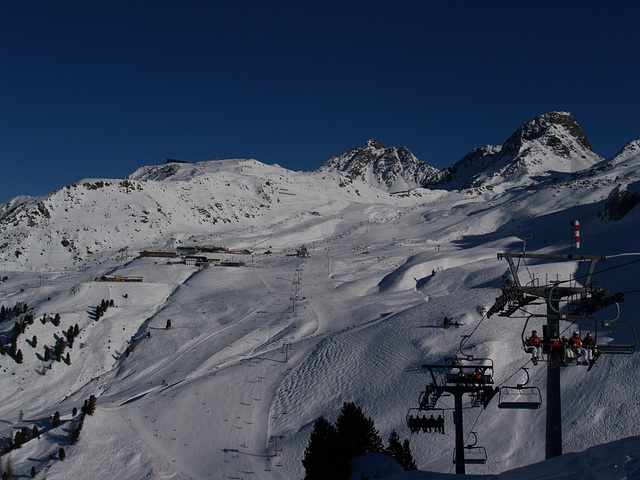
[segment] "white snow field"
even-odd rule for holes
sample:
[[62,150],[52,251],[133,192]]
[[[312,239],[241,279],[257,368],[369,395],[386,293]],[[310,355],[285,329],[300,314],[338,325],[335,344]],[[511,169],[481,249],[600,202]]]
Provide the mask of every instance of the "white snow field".
[[[385,443],[392,429],[409,439],[419,471],[405,473],[374,454],[354,466],[352,479],[364,472],[386,479],[451,478],[454,441],[452,415],[447,411],[445,434],[410,433],[404,418],[430,379],[422,364],[441,362],[457,353],[462,335],[469,335],[463,352],[493,360],[496,386],[522,382],[520,367],[527,366],[533,384],[545,392],[546,365],[532,365],[520,342],[525,318],[483,317],[501,291],[501,278],[509,265],[496,257],[501,252],[571,253],[571,220],[580,220],[582,239],[580,253],[606,256],[593,279],[613,293],[626,292],[619,322],[638,326],[640,262],[640,211],[636,207],[617,222],[598,216],[613,189],[637,188],[638,153],[631,153],[608,169],[553,182],[468,191],[422,190],[392,195],[355,180],[341,188],[339,174],[294,172],[253,161],[236,160],[144,168],[126,180],[86,180],[26,203],[36,212],[40,203],[50,215],[32,215],[34,227],[3,225],[4,253],[0,263],[0,303],[7,308],[25,302],[36,319],[17,340],[25,360],[19,365],[8,355],[0,356],[0,439],[37,424],[42,436],[2,456],[4,466],[10,458],[18,478],[26,478],[34,465],[39,479],[303,479],[302,459],[315,420],[321,415],[334,422],[344,401],[353,401],[372,417]],[[640,479],[640,406],[638,402],[640,356],[603,354],[592,369],[574,365],[562,369],[563,455],[545,462],[545,407],[531,411],[501,410],[495,398],[486,408],[464,410],[465,434],[474,431],[489,457],[485,465],[467,465],[468,478],[517,479]],[[244,267],[191,267],[178,258],[137,258],[141,250],[170,250],[189,245],[212,245],[255,253],[206,253],[211,258],[246,262]],[[523,281],[569,280],[586,272],[584,263],[530,261],[519,268]],[[44,360],[44,348],[77,323],[81,332],[69,351],[71,363]],[[68,443],[72,412],[93,394],[97,397],[96,414],[86,417],[78,444]],[[140,283],[98,281],[104,275],[143,276]],[[92,315],[103,298],[115,302],[97,322]],[[0,322],[0,337],[7,345],[15,320]],[[443,329],[445,315],[463,325]],[[309,259],[294,255],[303,244],[310,250]],[[599,312],[599,318],[614,318],[614,306]],[[61,314],[60,327],[40,319]],[[58,410],[62,424],[53,429],[50,418]],[[21,205],[17,202],[3,205],[3,215]],[[63,462],[56,456],[61,446],[67,454]],[[529,309],[542,313],[544,304]],[[567,332],[576,327],[562,322]]]

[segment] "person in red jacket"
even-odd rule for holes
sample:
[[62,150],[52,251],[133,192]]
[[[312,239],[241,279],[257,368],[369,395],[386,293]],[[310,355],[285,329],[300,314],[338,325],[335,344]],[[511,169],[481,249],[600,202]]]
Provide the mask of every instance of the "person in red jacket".
[[537,334],[537,330],[532,330],[532,334],[526,341],[527,346],[526,351],[531,353],[534,365],[537,365],[538,359],[540,358],[542,350],[542,340]]
[[578,357],[577,364],[580,365],[588,365],[587,356],[587,350],[582,346],[582,342],[579,331],[575,331],[573,335],[569,340],[569,345],[571,349]]

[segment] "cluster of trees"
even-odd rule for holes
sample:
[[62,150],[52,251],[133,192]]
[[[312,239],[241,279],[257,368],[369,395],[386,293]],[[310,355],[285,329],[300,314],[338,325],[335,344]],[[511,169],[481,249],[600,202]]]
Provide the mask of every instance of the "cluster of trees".
[[12,320],[14,317],[27,312],[28,308],[27,304],[19,302],[12,307],[5,307],[4,305],[0,306],[0,322],[7,320]]
[[353,402],[345,402],[335,425],[322,416],[317,419],[302,461],[306,473],[305,480],[320,480],[330,478],[335,480],[348,479],[350,474],[349,459],[367,452],[374,452],[386,454],[392,457],[406,470],[413,470],[417,469],[410,450],[409,442],[406,438],[401,444],[397,432],[392,431],[389,437],[389,445],[385,448],[373,420],[364,416],[361,408],[356,406]]
[[[80,331],[78,324],[74,326],[70,326],[68,330],[62,332],[66,337],[69,348],[73,348],[75,338],[79,335]],[[53,351],[56,361],[60,362],[66,348],[66,345],[62,335],[58,337],[58,338],[54,347]],[[51,360],[51,351],[49,347],[45,345],[44,350],[44,360],[47,361]],[[70,355],[68,352],[65,359],[66,364],[71,364]],[[32,346],[36,347],[37,339],[35,336],[32,340]]]
[[109,307],[113,307],[114,305],[114,300],[112,299],[108,301],[104,299],[103,299],[100,304],[96,308],[95,316],[95,320],[97,321],[102,317]]
[[[74,445],[79,441],[80,433],[82,429],[84,419],[86,415],[94,415],[97,400],[95,395],[91,395],[85,402],[81,410],[82,415],[77,419],[78,411],[74,406],[73,413],[73,417],[70,423],[68,436],[70,444]],[[40,438],[40,431],[35,424],[32,429],[25,427],[9,435],[9,437],[0,443],[2,447],[0,454],[6,454],[15,449],[21,448],[23,444],[32,439],[36,438]],[[0,480],[10,480],[14,479],[14,472],[10,456],[4,469],[0,455]],[[52,422],[52,428],[57,428],[61,424],[60,412],[56,411],[53,416],[50,417]],[[60,461],[64,461],[66,457],[66,452],[61,446],[58,452],[58,457]],[[31,467],[31,477],[34,478],[37,474],[35,467]],[[21,410],[18,420],[22,421],[24,416]]]
[[[11,335],[8,341],[10,345],[8,354],[18,363],[21,364],[23,360],[23,355],[21,350],[17,346],[19,336],[24,333],[28,325],[30,325],[34,323],[33,315],[29,314],[19,321],[16,321],[13,328],[12,327]],[[0,341],[0,354],[4,356],[7,352],[7,348],[4,342]],[[21,310],[19,306],[24,304],[19,304],[13,309]],[[23,307],[27,307],[25,303]]]
[[32,429],[27,428],[29,427],[24,427],[20,430],[16,431],[15,434],[11,433],[8,438],[5,439],[2,446],[2,452],[5,454],[15,449],[18,449],[22,447],[22,445],[33,438],[40,438],[40,433],[38,427],[34,425]]

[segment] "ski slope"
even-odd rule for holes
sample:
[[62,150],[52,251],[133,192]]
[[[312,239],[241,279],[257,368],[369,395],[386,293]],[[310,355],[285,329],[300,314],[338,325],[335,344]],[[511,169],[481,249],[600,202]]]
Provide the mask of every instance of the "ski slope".
[[[616,223],[597,218],[607,193],[566,185],[538,189],[520,188],[501,193],[427,191],[396,197],[359,187],[359,194],[340,199],[333,188],[314,179],[316,191],[293,179],[269,216],[259,217],[234,229],[227,226],[181,238],[233,248],[251,248],[256,255],[208,254],[246,262],[248,267],[191,267],[173,259],[134,257],[133,247],[126,258],[109,251],[97,261],[74,264],[58,270],[32,259],[23,271],[7,268],[0,286],[0,304],[7,306],[26,301],[36,320],[18,340],[25,359],[20,366],[7,356],[0,357],[0,438],[25,426],[38,425],[42,435],[10,453],[16,474],[27,475],[34,465],[39,479],[142,478],[183,479],[291,479],[305,476],[301,461],[315,420],[321,415],[334,422],[344,401],[353,401],[373,418],[385,442],[392,429],[409,438],[420,472],[391,474],[383,478],[445,478],[452,471],[453,425],[448,416],[445,435],[409,433],[404,417],[429,379],[421,365],[456,355],[462,336],[471,334],[464,351],[494,361],[496,385],[519,381],[519,367],[528,366],[532,385],[545,389],[545,366],[534,367],[520,345],[524,319],[483,316],[499,294],[506,262],[497,259],[498,252],[570,253],[570,219],[581,220],[584,253],[607,255],[596,281],[613,292],[636,291],[640,264],[621,265],[640,258],[637,208]],[[465,432],[475,431],[489,458],[486,465],[467,465],[467,473],[498,478],[632,478],[637,475],[639,406],[637,402],[639,355],[603,356],[589,373],[582,367],[568,367],[562,371],[564,451],[569,454],[540,465],[545,452],[545,411],[502,411],[493,400],[487,409],[465,410]],[[43,348],[77,322],[81,332],[70,352],[71,364],[43,361]],[[583,271],[577,262],[546,264],[533,262],[521,271],[527,278],[566,280]],[[70,446],[67,439],[73,407],[80,408],[91,393],[99,399],[95,415],[87,417],[78,443]],[[639,295],[629,294],[622,305],[624,323],[635,323]],[[116,283],[95,281],[103,274],[144,277],[143,283]],[[220,166],[228,177],[260,168],[251,162],[240,169],[232,163]],[[98,322],[91,315],[103,298],[115,302]],[[61,327],[39,321],[44,315],[61,314]],[[462,324],[459,328],[441,328],[445,315]],[[49,416],[60,410],[62,426],[52,429]],[[312,257],[299,259],[294,252],[305,243]],[[64,462],[55,458],[61,445],[68,453]],[[157,238],[155,245],[170,248],[168,238]],[[5,320],[0,327],[7,334],[14,324]],[[34,334],[39,340],[35,349],[28,342]]]

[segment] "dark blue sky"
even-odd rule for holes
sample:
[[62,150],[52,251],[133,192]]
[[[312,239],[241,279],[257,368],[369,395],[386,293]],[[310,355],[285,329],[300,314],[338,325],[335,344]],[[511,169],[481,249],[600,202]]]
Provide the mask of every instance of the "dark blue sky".
[[596,152],[608,158],[629,141],[640,139],[640,2],[550,1],[523,2],[507,1],[240,1],[25,1],[4,2],[0,7],[0,159],[2,166],[0,202],[20,194],[41,195],[85,177],[122,178],[143,165],[164,163],[167,157],[196,161],[218,158],[252,158],[292,169],[312,170],[328,159],[375,137],[387,146],[406,146],[420,159],[440,169],[453,164],[477,145],[501,144],[518,126],[538,115],[552,111],[570,111],[586,131]]

